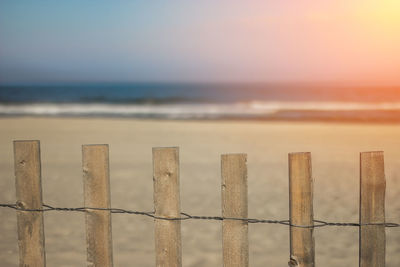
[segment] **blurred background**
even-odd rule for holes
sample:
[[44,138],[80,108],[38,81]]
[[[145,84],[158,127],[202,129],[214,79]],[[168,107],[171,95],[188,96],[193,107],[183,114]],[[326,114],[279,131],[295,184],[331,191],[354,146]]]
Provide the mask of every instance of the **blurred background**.
[[56,1],[5,1],[0,2],[0,115],[75,115],[172,118],[233,118],[290,119],[398,121],[400,105],[399,79],[400,55],[400,19],[398,15],[400,5],[397,0],[310,1],[223,1],[203,1],[196,3],[181,1],[147,3],[142,1]]
[[[0,0],[0,203],[15,203],[15,184],[12,140],[41,140],[43,200],[46,204],[64,207],[81,207],[83,203],[81,144],[110,144],[111,203],[113,207],[144,211],[153,211],[152,147],[178,146],[180,150],[181,211],[196,215],[221,216],[220,154],[228,153],[248,153],[249,218],[284,220],[288,218],[288,167],[287,156],[289,152],[308,151],[312,152],[315,218],[335,222],[359,222],[359,152],[381,150],[385,152],[386,189],[386,221],[400,223],[400,138],[400,1],[393,0],[208,1],[170,1],[80,0],[58,1]],[[44,216],[47,266],[86,266],[85,219],[82,213],[47,212]],[[146,217],[112,214],[114,266],[155,266],[153,220]],[[183,267],[222,266],[221,222],[183,221],[182,225]],[[322,266],[358,266],[358,227],[324,227],[315,230],[316,262]],[[286,266],[289,259],[289,228],[282,225],[251,224],[249,228],[250,266]],[[18,266],[18,242],[15,210],[0,208],[0,266]],[[400,228],[387,228],[386,267],[400,267]]]

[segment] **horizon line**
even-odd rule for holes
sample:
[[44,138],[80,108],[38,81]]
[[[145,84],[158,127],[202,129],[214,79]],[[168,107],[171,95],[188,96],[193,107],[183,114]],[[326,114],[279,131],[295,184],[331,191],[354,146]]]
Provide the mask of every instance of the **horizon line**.
[[331,86],[340,87],[400,87],[400,83],[370,82],[346,81],[333,80],[329,81],[313,80],[315,81],[307,80],[291,80],[287,81],[279,80],[251,81],[222,81],[224,80],[216,81],[204,81],[164,80],[153,80],[155,81],[147,80],[106,80],[102,81],[90,80],[77,80],[73,81],[40,81],[18,82],[0,82],[0,87],[13,86],[65,86],[88,85],[96,85],[119,84],[123,85],[136,84],[160,84],[183,85],[249,85],[247,84],[256,85],[274,85],[297,86],[322,86],[320,85],[331,87]]

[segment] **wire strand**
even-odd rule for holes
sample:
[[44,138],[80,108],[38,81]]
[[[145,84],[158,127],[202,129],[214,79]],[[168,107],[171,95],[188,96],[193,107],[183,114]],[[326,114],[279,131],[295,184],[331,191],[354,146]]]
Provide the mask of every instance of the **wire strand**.
[[74,208],[64,207],[56,207],[45,204],[43,204],[43,208],[39,209],[25,209],[21,203],[13,204],[8,204],[0,203],[0,207],[13,209],[18,211],[33,212],[64,211],[62,212],[79,212],[102,211],[109,211],[110,213],[140,215],[150,217],[154,219],[174,221],[195,220],[208,220],[215,221],[232,220],[241,221],[246,223],[273,224],[286,225],[286,226],[302,228],[318,228],[331,226],[340,227],[346,227],[377,226],[383,226],[387,228],[391,228],[400,227],[399,223],[388,222],[382,223],[366,223],[364,224],[348,222],[329,222],[321,220],[313,220],[313,225],[299,225],[291,224],[289,220],[276,220],[264,219],[242,218],[215,216],[204,216],[192,215],[181,211],[181,217],[166,217],[155,215],[154,212],[137,211],[118,208],[81,207]]

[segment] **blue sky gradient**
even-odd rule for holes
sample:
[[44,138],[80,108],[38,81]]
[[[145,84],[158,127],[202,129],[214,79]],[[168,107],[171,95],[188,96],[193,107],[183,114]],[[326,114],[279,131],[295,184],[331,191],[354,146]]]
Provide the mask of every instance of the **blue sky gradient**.
[[[1,0],[0,5],[0,83],[107,81],[172,81],[176,82],[255,81],[323,81],[400,83],[396,74],[400,65],[400,39],[393,33],[400,28],[399,19],[384,24],[379,17],[363,12],[365,5],[358,0],[342,1],[325,0],[317,4],[313,1],[303,0],[296,3],[289,1],[197,1],[93,1],[83,0],[55,1]],[[367,25],[379,25],[376,29]],[[372,22],[367,22],[370,15]]]

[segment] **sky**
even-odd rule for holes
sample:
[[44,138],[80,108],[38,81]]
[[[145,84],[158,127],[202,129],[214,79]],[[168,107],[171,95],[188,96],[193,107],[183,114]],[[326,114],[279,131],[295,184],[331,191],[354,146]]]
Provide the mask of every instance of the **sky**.
[[0,0],[0,83],[81,82],[133,82],[137,81],[168,82],[328,82],[400,85],[400,0],[319,0],[241,1],[229,0],[175,1],[115,0],[111,1],[67,0],[63,1],[25,0]]

